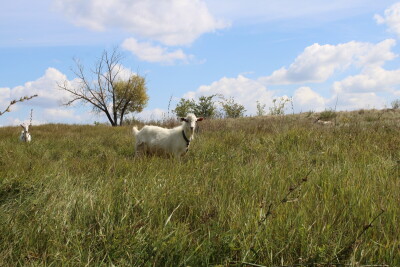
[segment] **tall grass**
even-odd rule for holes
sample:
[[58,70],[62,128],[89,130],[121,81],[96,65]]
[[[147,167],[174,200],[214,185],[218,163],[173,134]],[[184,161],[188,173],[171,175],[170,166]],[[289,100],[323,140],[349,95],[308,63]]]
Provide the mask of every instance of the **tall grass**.
[[[181,160],[156,157],[134,158],[133,139],[130,126],[122,127],[63,125],[45,125],[32,127],[32,144],[18,143],[18,128],[10,127],[0,128],[0,266],[36,266],[40,265],[67,266],[201,266],[238,264],[243,261],[269,266],[317,262],[376,264],[400,265],[400,233],[399,229],[400,205],[400,153],[399,116],[382,117],[378,120],[362,120],[373,113],[346,113],[338,116],[338,126],[326,127],[312,123],[313,119],[302,116],[265,117],[203,121],[187,156]],[[363,235],[356,238],[381,209],[386,210]],[[304,178],[308,174],[307,179],[293,193],[287,194]],[[352,249],[347,254],[341,253],[350,244]]]

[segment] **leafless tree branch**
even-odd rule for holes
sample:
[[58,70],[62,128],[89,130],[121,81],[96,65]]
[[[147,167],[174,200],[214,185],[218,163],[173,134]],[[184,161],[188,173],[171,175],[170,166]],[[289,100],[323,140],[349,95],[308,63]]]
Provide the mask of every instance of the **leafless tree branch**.
[[21,99],[13,100],[11,101],[4,111],[0,111],[0,116],[6,113],[6,112],[10,112],[10,110],[11,106],[19,102],[23,102],[31,99],[38,96],[37,94],[30,96],[26,96],[19,98]]

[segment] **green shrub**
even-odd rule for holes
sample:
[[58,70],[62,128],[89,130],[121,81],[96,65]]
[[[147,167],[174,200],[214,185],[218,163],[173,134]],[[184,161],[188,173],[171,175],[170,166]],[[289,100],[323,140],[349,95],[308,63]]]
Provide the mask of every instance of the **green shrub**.
[[281,98],[277,98],[273,99],[273,106],[269,108],[269,114],[272,115],[284,115],[285,113],[285,109],[287,104],[292,101],[291,98],[283,97],[279,97]]
[[400,109],[400,99],[395,99],[397,100],[393,100],[391,103],[392,109]]
[[326,121],[331,120],[337,117],[337,115],[336,111],[332,110],[333,109],[329,109],[324,111],[319,114],[319,119],[324,120]]
[[246,110],[243,105],[240,104],[235,102],[233,98],[232,97],[222,102],[222,108],[225,114],[225,117],[228,118],[234,118],[243,117]]

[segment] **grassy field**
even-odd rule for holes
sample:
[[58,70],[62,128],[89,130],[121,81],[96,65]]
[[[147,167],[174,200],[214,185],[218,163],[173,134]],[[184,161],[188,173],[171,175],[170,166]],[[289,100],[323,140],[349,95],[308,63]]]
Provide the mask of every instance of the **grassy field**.
[[[400,267],[400,112],[362,111],[337,114],[335,126],[314,124],[315,114],[203,121],[188,154],[181,160],[157,157],[133,158],[134,142],[130,126],[121,127],[66,125],[44,125],[31,127],[32,144],[18,143],[20,127],[0,127],[0,266],[172,266],[239,266],[241,262],[272,266],[313,263],[384,264]],[[371,227],[365,227],[375,219]]]

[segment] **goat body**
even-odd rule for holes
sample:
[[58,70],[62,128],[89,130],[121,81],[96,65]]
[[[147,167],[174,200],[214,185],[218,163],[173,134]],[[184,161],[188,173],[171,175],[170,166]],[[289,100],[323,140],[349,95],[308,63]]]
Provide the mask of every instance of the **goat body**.
[[22,125],[21,123],[21,127],[23,128],[23,132],[22,130],[19,138],[21,142],[31,142],[31,136],[29,132],[29,126],[27,125]]
[[175,157],[179,157],[183,155],[187,152],[190,142],[194,137],[194,131],[196,126],[196,122],[204,119],[202,118],[198,118],[193,114],[188,114],[186,118],[180,118],[184,122],[180,126],[170,129],[162,128],[162,127],[146,125],[139,131],[135,125],[133,128],[133,132],[136,138],[135,151],[135,155],[138,156],[142,153],[157,154],[157,155],[170,154],[174,155]]
[[324,121],[319,119],[315,122],[322,125],[334,125],[334,122],[330,121]]
[[136,155],[141,152],[146,152],[152,154],[173,154],[176,156],[181,156],[186,150],[187,144],[182,135],[183,128],[182,126],[176,127],[172,129],[166,129],[161,127],[155,126],[144,126],[139,132],[136,127],[133,128],[136,136]]

